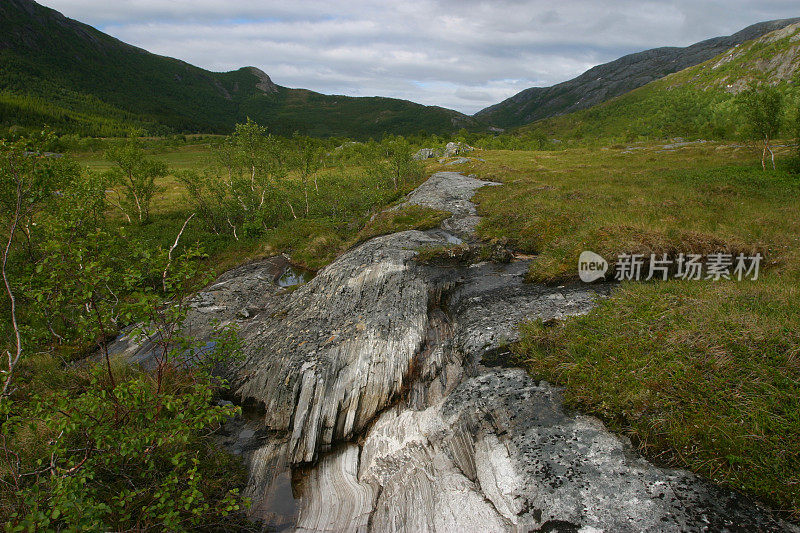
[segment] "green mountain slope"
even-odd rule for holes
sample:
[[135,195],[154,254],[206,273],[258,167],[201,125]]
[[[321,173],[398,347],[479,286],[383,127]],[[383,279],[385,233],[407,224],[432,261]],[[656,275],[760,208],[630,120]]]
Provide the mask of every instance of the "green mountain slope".
[[656,81],[592,108],[539,121],[523,128],[521,132],[541,132],[558,138],[613,137],[633,139],[638,137],[661,138],[678,136],[716,138],[736,136],[741,124],[734,101],[735,96],[753,82],[766,83],[778,87],[791,107],[796,109],[800,101],[800,23],[796,23],[736,46],[709,60]]
[[800,22],[800,19],[785,19],[754,24],[730,36],[713,38],[684,48],[672,47],[657,48],[624,56],[611,62],[594,67],[574,79],[549,87],[535,87],[527,89],[502,102],[479,111],[475,116],[497,126],[512,127],[523,125],[541,119],[568,113],[591,107],[688,67],[696,65],[712,58],[732,47],[795,23]]
[[30,0],[1,0],[0,5],[0,125],[38,127],[46,123],[60,130],[99,135],[117,133],[133,125],[143,126],[152,131],[226,132],[249,116],[277,133],[303,132],[318,135],[379,136],[385,133],[408,133],[422,131],[444,133],[462,128],[475,129],[479,121],[454,111],[390,98],[359,98],[320,94],[305,90],[285,88],[274,84],[266,74],[252,67],[221,73],[207,71],[178,60],[153,54],[120,41]]

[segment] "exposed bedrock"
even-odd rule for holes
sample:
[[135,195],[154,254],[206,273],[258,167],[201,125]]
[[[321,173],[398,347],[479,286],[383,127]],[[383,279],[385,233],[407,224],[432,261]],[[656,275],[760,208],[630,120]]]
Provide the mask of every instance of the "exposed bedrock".
[[426,332],[428,307],[435,304],[438,289],[420,276],[412,259],[418,246],[436,244],[436,240],[420,232],[410,231],[377,238],[353,249],[275,306],[261,313],[242,327],[246,358],[231,378],[237,395],[264,404],[265,424],[272,429],[290,432],[290,458],[292,463],[311,462],[331,444],[350,440],[365,429],[377,413],[398,397]]
[[639,457],[627,441],[608,432],[599,420],[564,410],[560,389],[532,379],[523,370],[491,365],[517,337],[517,324],[529,319],[557,319],[586,312],[612,289],[608,285],[542,286],[523,283],[527,261],[446,268],[423,265],[413,260],[420,246],[436,246],[471,237],[478,218],[470,197],[484,182],[450,172],[436,174],[407,198],[408,202],[452,211],[440,230],[402,232],[369,240],[344,254],[307,283],[291,291],[275,286],[275,260],[262,261],[232,270],[199,295],[186,323],[202,338],[215,318],[239,323],[246,358],[227,370],[233,393],[248,408],[246,417],[229,422],[219,440],[229,449],[243,456],[251,472],[245,494],[253,499],[252,515],[270,528],[294,528],[299,531],[723,531],[783,531],[791,528],[751,501],[681,471],[656,467]]

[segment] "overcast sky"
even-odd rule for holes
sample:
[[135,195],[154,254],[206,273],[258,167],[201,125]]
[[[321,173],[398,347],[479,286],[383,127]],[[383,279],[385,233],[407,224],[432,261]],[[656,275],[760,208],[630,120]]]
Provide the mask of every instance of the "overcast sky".
[[572,78],[592,66],[618,58],[625,54],[658,46],[684,46],[713,36],[728,35],[758,21],[800,16],[800,3],[796,0],[684,0],[662,1],[630,0],[489,0],[381,0],[316,1],[312,0],[38,0],[70,17],[88,23],[126,42],[212,70],[221,71],[252,65],[264,70],[278,85],[306,88],[329,94],[396,97],[471,113],[502,100],[528,87],[550,85]]

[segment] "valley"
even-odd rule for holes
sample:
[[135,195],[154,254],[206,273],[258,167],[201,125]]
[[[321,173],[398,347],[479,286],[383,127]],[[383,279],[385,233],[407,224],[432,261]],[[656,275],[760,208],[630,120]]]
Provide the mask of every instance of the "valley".
[[576,78],[548,87],[532,87],[472,115],[395,98],[334,95],[283,86],[255,66],[218,73],[138,48],[30,0],[7,0],[0,5],[0,379],[0,518],[8,531],[517,531],[575,533],[662,531],[800,531],[800,48],[800,18],[778,18],[688,46],[649,49],[592,68]]

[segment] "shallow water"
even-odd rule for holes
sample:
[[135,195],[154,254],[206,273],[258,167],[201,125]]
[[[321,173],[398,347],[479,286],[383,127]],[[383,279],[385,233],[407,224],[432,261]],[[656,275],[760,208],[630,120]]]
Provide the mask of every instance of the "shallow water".
[[278,278],[277,283],[280,287],[291,287],[304,284],[311,280],[314,276],[314,272],[293,265],[289,265],[282,275]]
[[445,239],[446,239],[448,243],[457,245],[463,243],[463,240],[456,236],[452,234],[445,232]]
[[461,238],[447,231],[440,229],[435,229],[424,232],[433,237],[443,239],[449,244],[459,245],[464,242]]
[[288,468],[277,474],[273,479],[264,501],[260,506],[262,518],[269,531],[292,531],[297,522],[300,509],[300,500],[294,496],[292,485],[292,474]]

